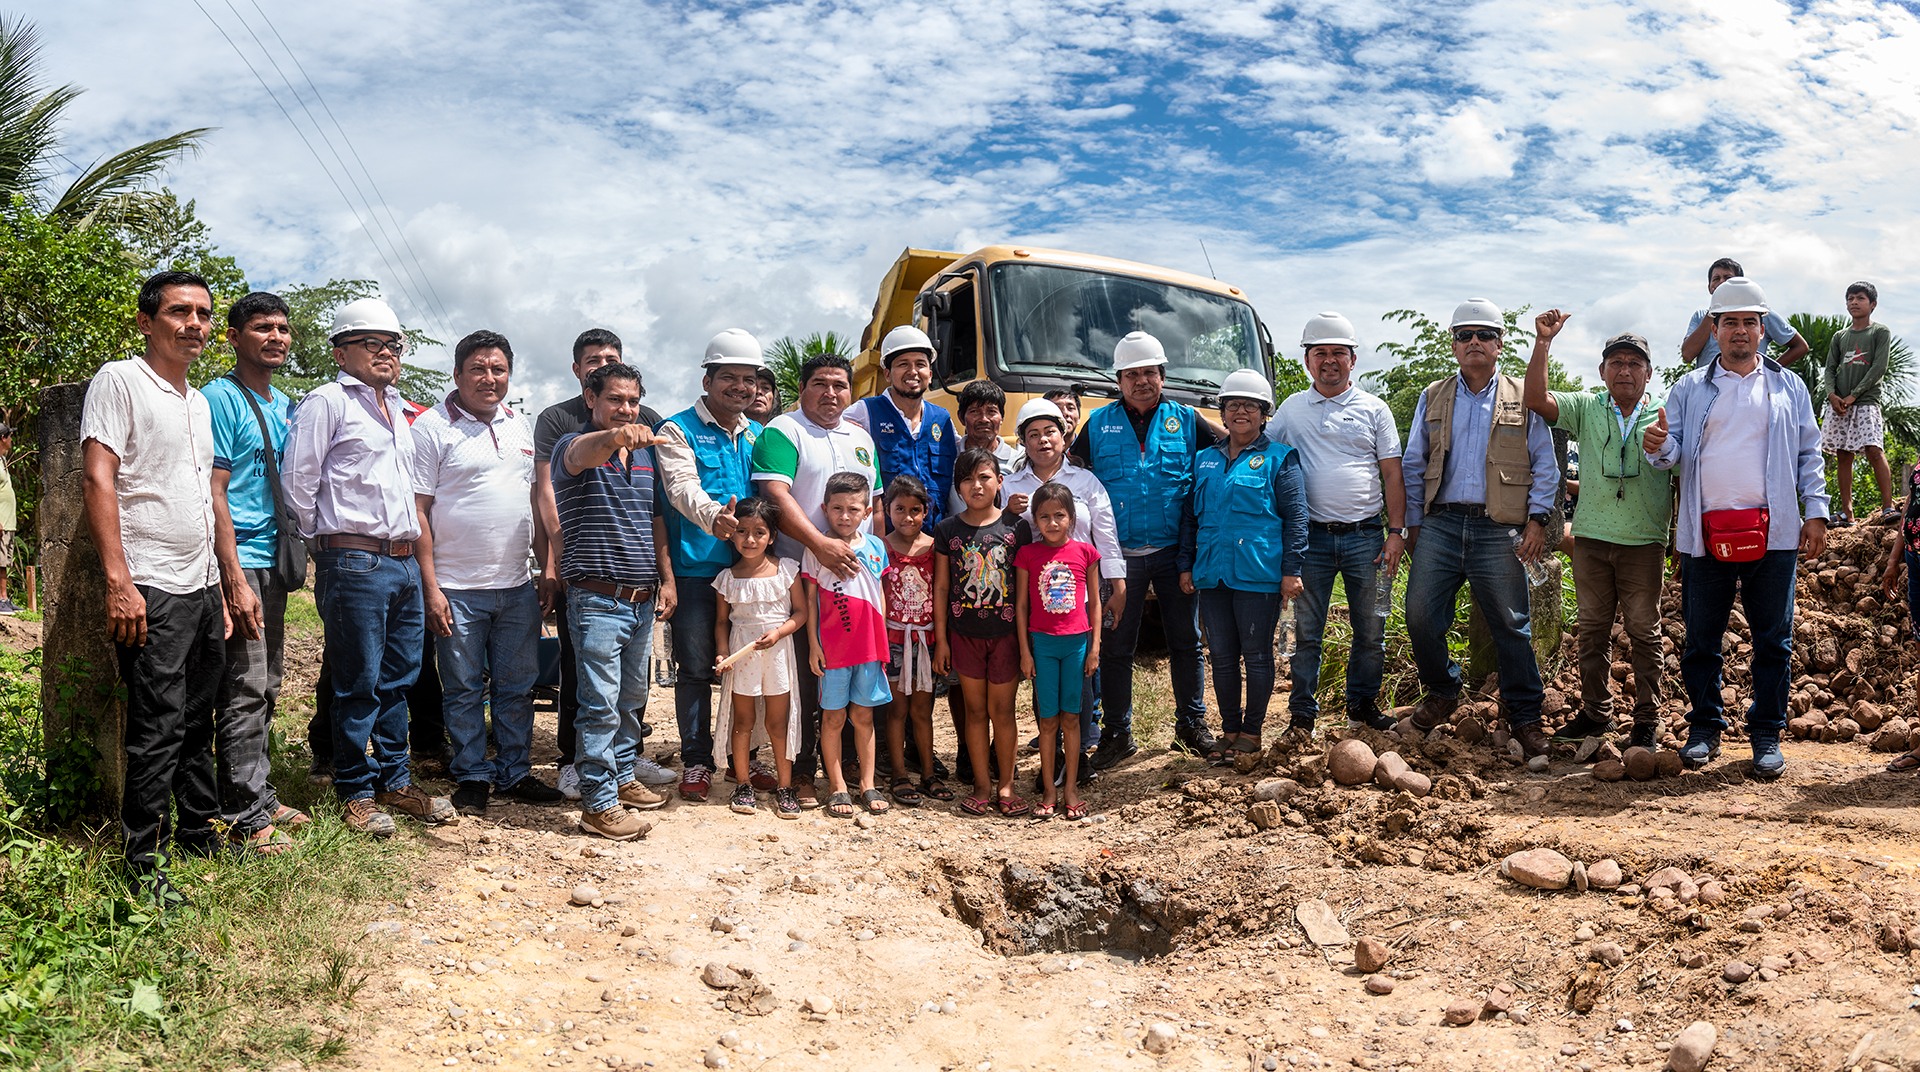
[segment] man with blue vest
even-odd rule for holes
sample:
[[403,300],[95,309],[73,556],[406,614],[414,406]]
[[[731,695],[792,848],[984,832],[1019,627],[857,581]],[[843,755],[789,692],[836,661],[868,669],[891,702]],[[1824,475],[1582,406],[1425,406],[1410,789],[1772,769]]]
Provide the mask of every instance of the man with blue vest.
[[1133,663],[1147,587],[1154,590],[1169,650],[1176,719],[1175,747],[1203,756],[1213,754],[1219,745],[1206,724],[1202,651],[1195,597],[1181,589],[1178,564],[1181,518],[1193,489],[1196,452],[1225,438],[1222,432],[1189,406],[1164,397],[1165,350],[1158,338],[1137,330],[1116,344],[1113,366],[1121,393],[1118,403],[1104,406],[1090,414],[1070,453],[1075,463],[1093,472],[1106,488],[1113,504],[1121,546],[1127,561],[1126,595],[1103,608],[1109,627],[1101,642],[1103,729],[1092,762],[1095,769],[1106,770],[1138,752],[1132,733]]
[[882,489],[900,474],[916,477],[930,493],[924,530],[929,531],[945,514],[959,442],[950,414],[942,407],[924,402],[924,393],[934,380],[931,363],[935,351],[927,334],[908,324],[890,330],[881,345],[883,368],[889,384],[884,393],[858,401],[846,410],[844,419],[867,430],[876,445]]
[[[681,796],[688,801],[705,802],[716,766],[712,738],[712,690],[714,683],[716,602],[712,579],[733,564],[734,505],[752,494],[751,456],[762,427],[743,415],[756,399],[758,371],[766,366],[761,346],[752,334],[736,327],[716,334],[707,345],[703,361],[703,398],[658,425],[654,451],[668,509],[664,517],[679,601],[671,640],[679,670],[674,689],[682,758]],[[771,790],[774,783],[771,771],[753,771],[755,786]]]

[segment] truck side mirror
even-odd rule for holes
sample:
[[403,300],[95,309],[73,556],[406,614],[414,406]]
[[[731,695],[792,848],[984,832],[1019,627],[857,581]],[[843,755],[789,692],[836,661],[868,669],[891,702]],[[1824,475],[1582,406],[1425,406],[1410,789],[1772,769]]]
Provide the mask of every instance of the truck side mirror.
[[922,314],[929,318],[945,318],[951,311],[951,293],[940,291],[928,291],[920,296],[920,306]]

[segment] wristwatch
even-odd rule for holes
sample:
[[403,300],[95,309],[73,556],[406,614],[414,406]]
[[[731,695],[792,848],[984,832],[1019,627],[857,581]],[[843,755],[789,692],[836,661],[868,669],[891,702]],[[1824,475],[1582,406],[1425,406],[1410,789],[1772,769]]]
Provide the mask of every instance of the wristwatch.
[[1398,536],[1404,538],[1407,530],[1403,527],[1390,527],[1385,528],[1387,535]]
[[1544,528],[1547,524],[1550,518],[1550,514],[1545,512],[1540,512],[1531,514],[1527,517],[1529,522],[1538,523]]

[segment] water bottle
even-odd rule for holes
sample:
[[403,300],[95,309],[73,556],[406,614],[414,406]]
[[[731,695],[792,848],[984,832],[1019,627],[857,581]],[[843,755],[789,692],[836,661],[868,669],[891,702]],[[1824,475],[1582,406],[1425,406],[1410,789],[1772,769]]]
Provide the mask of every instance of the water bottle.
[[1393,587],[1394,573],[1388,571],[1384,564],[1376,565],[1373,577],[1373,599],[1371,609],[1375,616],[1383,619],[1390,618],[1393,604]]
[[[1541,586],[1549,580],[1549,571],[1543,558],[1531,561],[1520,559],[1528,582],[1531,587]],[[1509,534],[1517,559],[1524,539],[1517,529],[1510,529]]]
[[1297,627],[1294,601],[1288,601],[1282,609],[1279,625],[1279,657],[1289,659],[1294,656],[1296,648]]

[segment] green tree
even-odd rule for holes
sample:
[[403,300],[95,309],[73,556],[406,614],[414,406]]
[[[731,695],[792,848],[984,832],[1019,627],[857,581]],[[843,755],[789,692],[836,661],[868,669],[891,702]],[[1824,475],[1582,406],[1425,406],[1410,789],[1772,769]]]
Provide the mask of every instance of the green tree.
[[[1391,407],[1404,442],[1420,395],[1432,382],[1457,373],[1459,366],[1453,354],[1452,332],[1440,322],[1412,309],[1397,309],[1382,316],[1386,322],[1412,326],[1415,335],[1410,342],[1383,342],[1375,348],[1395,360],[1394,366],[1362,374],[1361,385],[1382,398]],[[1525,306],[1504,312],[1505,327],[1498,371],[1518,377],[1524,377],[1533,333],[1521,326],[1521,318],[1531,307]],[[1578,391],[1584,388],[1566,372],[1558,359],[1549,359],[1548,374],[1550,390]]]
[[[293,338],[289,359],[279,382],[283,390],[296,399],[313,388],[336,378],[339,370],[333,358],[329,337],[333,311],[343,304],[362,298],[379,296],[378,284],[368,279],[332,279],[321,285],[291,285],[276,291],[289,305]],[[443,371],[403,362],[398,388],[408,400],[429,404],[439,400],[448,388],[449,378]],[[410,354],[422,347],[441,343],[420,329],[403,325]]]
[[816,332],[797,340],[791,336],[785,336],[773,342],[765,351],[768,366],[774,373],[783,408],[797,404],[799,392],[799,373],[802,365],[810,358],[824,354],[834,354],[850,357],[849,341],[828,330],[824,333]]

